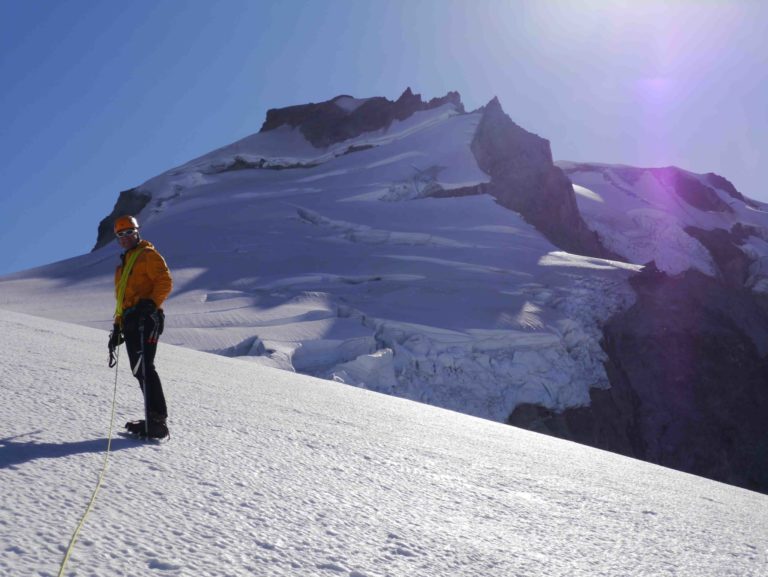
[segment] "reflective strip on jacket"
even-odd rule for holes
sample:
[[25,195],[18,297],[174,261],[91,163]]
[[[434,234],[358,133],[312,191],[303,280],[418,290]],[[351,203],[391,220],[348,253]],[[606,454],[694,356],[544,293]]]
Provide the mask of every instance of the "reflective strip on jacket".
[[[134,251],[142,249],[134,264],[127,281],[122,306],[123,312],[134,306],[142,299],[151,299],[159,309],[172,290],[172,277],[165,261],[150,242],[142,239],[137,246],[121,255],[121,264],[115,270],[115,293],[116,297],[124,263],[129,255]],[[116,317],[115,321],[118,322],[122,319]]]

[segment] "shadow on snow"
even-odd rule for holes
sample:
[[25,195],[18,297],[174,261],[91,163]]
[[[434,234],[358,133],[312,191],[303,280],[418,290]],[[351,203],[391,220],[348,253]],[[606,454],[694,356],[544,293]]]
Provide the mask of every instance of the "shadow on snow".
[[[11,467],[39,459],[51,459],[89,453],[102,453],[106,451],[108,439],[104,438],[60,443],[51,443],[21,442],[14,440],[23,435],[0,439],[0,469]],[[115,451],[139,446],[134,440],[123,438],[113,438],[110,451]]]

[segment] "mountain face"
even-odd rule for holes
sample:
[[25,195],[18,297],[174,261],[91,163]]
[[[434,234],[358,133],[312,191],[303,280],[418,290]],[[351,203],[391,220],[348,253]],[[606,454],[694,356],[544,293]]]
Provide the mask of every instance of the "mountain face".
[[768,490],[768,423],[764,417],[768,412],[768,301],[765,295],[765,245],[767,234],[764,206],[743,197],[728,181],[714,174],[696,175],[675,168],[647,169],[561,163],[579,193],[580,211],[605,244],[631,262],[650,259],[642,271],[629,280],[637,299],[631,307],[613,316],[602,328],[611,392],[594,391],[589,409],[574,409],[557,414],[528,407],[515,409],[509,421],[696,474],[762,491]]
[[595,233],[589,230],[579,212],[571,183],[559,167],[554,165],[548,141],[526,131],[513,122],[503,111],[498,99],[494,98],[484,109],[481,121],[471,147],[480,168],[492,177],[486,190],[496,198],[500,204],[520,214],[558,247],[573,253],[610,258],[615,257],[601,245]]
[[[338,97],[326,102],[270,110],[261,131],[160,175],[120,195],[112,213],[102,221],[93,253],[0,280],[0,306],[103,328],[111,325],[112,274],[119,250],[111,240],[111,223],[120,213],[138,213],[143,235],[159,248],[173,271],[176,287],[166,306],[165,342],[333,380],[559,436],[768,493],[766,395],[768,217],[765,206],[743,196],[723,177],[678,169],[553,162],[549,142],[513,123],[496,98],[477,111],[467,112],[456,92],[427,102],[408,89],[399,99]],[[105,312],[95,319],[94,306]]]
[[630,281],[638,296],[633,306],[610,319],[603,328],[610,391],[592,390],[590,407],[569,409],[559,413],[540,407],[520,406],[510,415],[510,423],[677,469],[764,492],[768,486],[768,471],[765,415],[768,408],[768,367],[766,356],[768,317],[764,303],[744,290],[734,289],[696,271],[688,271],[673,278],[648,267]]

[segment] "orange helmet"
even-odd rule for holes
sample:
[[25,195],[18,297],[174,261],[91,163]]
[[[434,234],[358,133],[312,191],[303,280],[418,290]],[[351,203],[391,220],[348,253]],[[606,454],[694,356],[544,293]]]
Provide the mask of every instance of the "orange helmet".
[[124,215],[119,217],[115,219],[114,224],[114,233],[117,233],[123,230],[130,229],[138,229],[139,227],[137,220],[132,216],[128,215]]

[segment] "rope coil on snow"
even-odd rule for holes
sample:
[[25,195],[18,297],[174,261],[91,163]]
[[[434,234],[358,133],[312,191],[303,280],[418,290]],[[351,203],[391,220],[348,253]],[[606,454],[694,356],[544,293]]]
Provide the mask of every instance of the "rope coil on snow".
[[118,378],[119,358],[120,348],[118,344],[115,366],[115,381],[114,386],[110,421],[107,446],[101,471],[98,478],[97,483],[84,513],[73,533],[60,567],[57,577],[63,577],[65,569],[86,519],[92,508],[100,488],[106,472],[111,448],[112,434],[114,424],[116,404],[116,398]]

